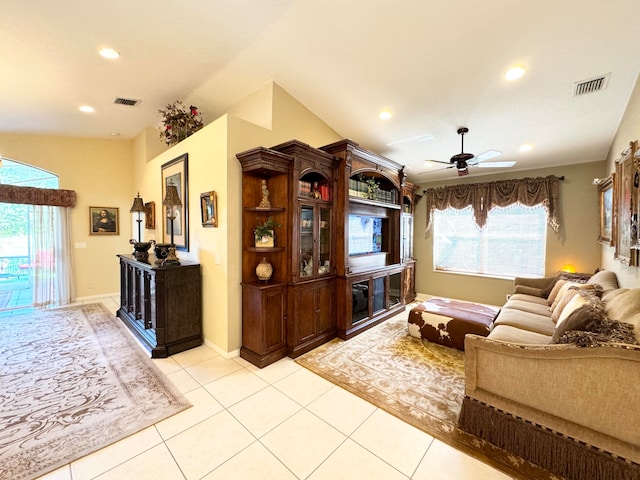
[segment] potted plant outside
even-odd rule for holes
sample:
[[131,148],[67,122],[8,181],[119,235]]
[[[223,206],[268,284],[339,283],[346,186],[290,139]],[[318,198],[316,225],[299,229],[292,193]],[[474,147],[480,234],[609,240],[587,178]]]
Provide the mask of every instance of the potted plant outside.
[[275,243],[274,240],[275,235],[274,232],[274,228],[282,225],[276,224],[272,217],[268,217],[266,221],[256,227],[254,231],[255,243],[255,247],[274,247]]

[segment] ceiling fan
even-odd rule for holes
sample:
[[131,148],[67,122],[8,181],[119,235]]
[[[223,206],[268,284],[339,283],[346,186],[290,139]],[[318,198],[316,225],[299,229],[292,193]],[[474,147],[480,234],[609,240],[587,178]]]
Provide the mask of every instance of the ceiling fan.
[[464,153],[464,135],[470,130],[466,127],[461,127],[457,129],[457,133],[461,136],[461,152],[452,156],[449,162],[447,162],[436,160],[427,160],[429,162],[439,163],[449,165],[444,168],[456,168],[459,176],[466,176],[469,172],[468,167],[473,166],[485,167],[502,168],[510,167],[514,165],[516,161],[497,162],[481,163],[487,160],[495,157],[501,155],[501,152],[494,150],[490,150],[476,156],[473,153]]

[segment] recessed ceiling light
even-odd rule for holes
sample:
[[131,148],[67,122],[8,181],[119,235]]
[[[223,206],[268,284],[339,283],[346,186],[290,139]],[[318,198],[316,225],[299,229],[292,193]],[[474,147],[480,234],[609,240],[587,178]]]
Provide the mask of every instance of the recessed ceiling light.
[[519,66],[515,66],[511,68],[510,68],[505,75],[506,80],[515,80],[520,78],[524,75],[525,71],[524,67]]
[[92,113],[96,110],[94,108],[88,105],[83,105],[79,107],[79,109],[80,111],[86,113]]
[[524,144],[519,147],[519,149],[520,151],[525,152],[531,151],[533,148],[534,147],[530,144]]
[[115,50],[107,47],[105,48],[100,49],[98,53],[103,57],[109,59],[116,59],[120,57],[120,53]]
[[391,118],[392,114],[388,111],[383,111],[379,113],[379,118],[383,120],[387,120]]

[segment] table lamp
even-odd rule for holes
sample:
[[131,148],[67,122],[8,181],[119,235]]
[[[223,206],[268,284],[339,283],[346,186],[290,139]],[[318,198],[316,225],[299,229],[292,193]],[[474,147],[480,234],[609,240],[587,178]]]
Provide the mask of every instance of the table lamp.
[[153,240],[146,242],[142,242],[141,233],[141,225],[142,219],[141,214],[146,211],[143,200],[138,193],[136,197],[135,197],[129,213],[133,213],[137,212],[138,216],[137,220],[138,224],[138,239],[137,243],[134,238],[128,242],[133,245],[134,249],[133,253],[137,260],[146,260],[148,257],[148,250],[155,241]]
[[180,264],[175,252],[174,235],[174,220],[176,219],[174,208],[183,206],[179,196],[177,188],[171,180],[166,188],[165,197],[163,201],[163,204],[166,208],[167,217],[170,221],[171,246],[169,248],[169,252],[166,258],[163,262],[163,264]]

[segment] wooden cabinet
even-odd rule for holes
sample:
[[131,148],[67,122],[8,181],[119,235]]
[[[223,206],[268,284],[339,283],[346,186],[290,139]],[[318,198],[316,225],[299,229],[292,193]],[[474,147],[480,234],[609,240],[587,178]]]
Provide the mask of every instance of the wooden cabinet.
[[242,282],[242,338],[241,357],[261,368],[286,356],[286,299],[287,289],[285,283],[278,283]]
[[318,346],[335,337],[334,304],[334,279],[325,279],[327,280],[314,281],[297,284],[291,287],[293,305],[291,305],[291,313],[287,329],[289,349],[288,354],[294,358]]
[[[412,205],[405,212],[405,202],[413,204],[413,186],[406,182],[402,166],[360,147],[355,142],[344,140],[318,149],[294,140],[269,148],[260,147],[236,154],[242,166],[242,250],[243,326],[241,356],[261,368],[287,355],[296,357],[336,336],[349,338],[403,310],[405,301],[415,294],[415,262],[412,257]],[[255,246],[254,228],[269,218],[276,224],[274,246]],[[268,281],[258,281],[256,266],[264,259],[272,265],[273,273]],[[269,192],[268,202],[264,197],[265,190]]]
[[334,207],[336,212],[336,283],[337,335],[344,339],[350,338],[400,312],[404,309],[403,291],[404,265],[401,259],[401,228],[402,192],[405,177],[402,166],[373,152],[361,148],[357,143],[347,139],[320,148],[334,155],[340,162],[336,171],[337,183]]
[[162,266],[155,265],[155,257],[150,256],[148,261],[138,261],[131,255],[118,255],[120,264],[121,300],[117,315],[142,342],[149,350],[153,358],[165,357],[202,344],[202,306],[200,265],[183,261],[182,265]]
[[[335,273],[333,230],[334,218],[333,199],[335,188],[334,174],[336,161],[332,155],[295,140],[269,148],[261,147],[237,154],[243,173],[243,221],[242,244],[243,250],[242,273],[243,303],[242,321],[243,325],[241,356],[259,367],[265,366],[286,355],[296,357],[335,336],[335,310],[331,295]],[[255,247],[253,229],[270,216],[276,224],[274,247]],[[269,281],[258,281],[255,268],[264,257],[272,265],[273,273]],[[262,190],[264,184],[269,193],[268,203],[263,201]]]
[[405,266],[403,285],[403,294],[405,303],[409,303],[415,300],[416,296],[415,283],[415,266],[416,262],[413,255],[413,224],[415,207],[415,203],[420,197],[416,195],[417,187],[406,180],[402,187],[402,201],[401,226],[401,245],[400,249],[402,262]]
[[362,331],[403,310],[404,306],[402,295],[402,279],[404,267],[399,265],[378,269],[368,273],[347,276],[342,284],[339,278],[337,285],[343,284],[350,300],[344,303],[344,314],[338,326],[338,336],[344,339],[349,339]]

